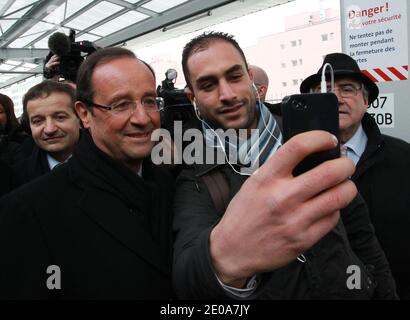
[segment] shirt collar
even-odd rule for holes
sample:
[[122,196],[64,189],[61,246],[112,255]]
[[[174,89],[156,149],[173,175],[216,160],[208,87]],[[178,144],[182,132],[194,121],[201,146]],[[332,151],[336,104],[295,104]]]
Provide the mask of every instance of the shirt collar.
[[50,170],[53,170],[55,166],[56,167],[59,164],[61,163],[55,159],[49,154],[47,152],[47,160]]
[[360,125],[358,129],[357,129],[355,133],[345,144],[345,146],[349,148],[360,158],[361,156],[365,150],[367,143],[368,139],[366,134],[361,124]]

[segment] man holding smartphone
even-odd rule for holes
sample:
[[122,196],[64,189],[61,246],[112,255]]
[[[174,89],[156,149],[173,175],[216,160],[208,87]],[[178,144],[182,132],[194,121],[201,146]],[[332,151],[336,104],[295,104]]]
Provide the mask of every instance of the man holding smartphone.
[[[192,39],[184,48],[182,62],[189,97],[203,126],[204,136],[204,163],[194,165],[182,172],[178,179],[174,209],[174,229],[175,233],[173,278],[176,294],[183,299],[247,298],[284,299],[343,299],[396,298],[395,288],[387,262],[379,246],[367,217],[366,208],[362,200],[356,197],[356,188],[348,178],[355,168],[349,159],[341,158],[327,162],[297,177],[292,174],[294,167],[309,154],[335,147],[339,141],[329,133],[316,131],[299,134],[281,147],[282,138],[279,126],[280,119],[272,116],[264,105],[257,102],[256,92],[244,53],[231,35],[211,31]],[[227,192],[229,204],[221,214],[212,195],[216,189],[221,188],[225,180],[228,190],[218,193],[222,198]],[[236,145],[227,139],[220,139],[219,132],[247,132],[246,138],[240,136]],[[205,154],[211,150],[224,153],[225,163],[214,163]],[[347,269],[354,265],[361,275],[356,284],[352,286]],[[257,158],[260,167],[250,166],[251,172],[244,162]],[[231,151],[237,151],[238,162],[231,163]],[[347,207],[343,214],[343,223],[340,218],[340,209]],[[205,182],[213,178],[216,183]],[[247,148],[249,140],[254,143]]]
[[[408,251],[410,220],[408,209],[410,205],[409,195],[410,185],[410,145],[402,140],[382,134],[373,118],[367,112],[368,106],[378,97],[379,91],[377,85],[361,71],[355,60],[346,54],[340,53],[332,53],[325,57],[323,64],[329,63],[334,67],[335,85],[334,91],[339,101],[339,124],[341,135],[341,141],[347,149],[347,156],[353,160],[356,166],[356,170],[352,177],[368,206],[371,219],[377,236],[389,262],[397,285],[397,291],[401,299],[410,299],[410,259],[408,255],[402,253]],[[321,68],[317,73],[305,79],[302,83],[300,89],[302,93],[311,91],[316,92],[320,91]]]

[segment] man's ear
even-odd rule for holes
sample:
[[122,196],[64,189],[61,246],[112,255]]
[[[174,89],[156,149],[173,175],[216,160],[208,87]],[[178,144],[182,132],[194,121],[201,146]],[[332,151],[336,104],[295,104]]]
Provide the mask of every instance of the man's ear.
[[267,93],[268,89],[266,85],[259,85],[258,88],[260,92],[260,94],[265,96]]
[[249,77],[252,82],[254,82],[255,76],[253,71],[248,65],[248,70],[247,70]]
[[91,112],[84,103],[80,101],[76,101],[75,105],[75,109],[77,114],[79,118],[83,124],[84,128],[89,128],[90,126],[90,122]]
[[369,99],[370,98],[366,97],[363,93],[364,105],[366,107],[366,111],[369,105]]

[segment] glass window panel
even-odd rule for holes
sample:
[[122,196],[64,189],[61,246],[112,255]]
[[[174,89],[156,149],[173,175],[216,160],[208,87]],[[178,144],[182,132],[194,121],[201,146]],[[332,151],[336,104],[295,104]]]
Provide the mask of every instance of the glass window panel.
[[34,68],[38,66],[36,64],[28,63],[24,63],[22,66],[29,69],[33,69]]
[[23,47],[25,46],[42,35],[47,31],[48,31],[54,27],[51,24],[43,22],[39,22],[26,32],[20,36],[8,46],[13,47]]
[[1,20],[0,24],[2,29],[3,33],[7,31],[17,20],[18,19],[15,19],[11,20]]
[[6,32],[12,25],[16,23],[17,19],[13,20],[1,20],[0,24],[1,26],[1,30],[4,32]]
[[90,31],[94,33],[103,36],[105,36],[122,29],[131,25],[137,23],[137,22],[149,17],[149,16],[146,15],[138,12],[132,11],[130,11],[121,16],[118,17]]
[[16,75],[10,74],[1,74],[0,77],[0,81],[3,82],[4,82],[14,77]]
[[142,7],[156,12],[162,12],[172,8],[178,5],[188,1],[189,0],[153,0],[143,5]]
[[49,14],[44,18],[43,19],[43,20],[57,25],[61,23],[64,19],[64,17],[65,3],[64,3],[58,7],[52,8],[54,9],[49,9],[47,10]]
[[18,67],[12,71],[23,72],[30,71],[30,68],[21,67]]
[[43,49],[48,49],[48,37],[44,38],[42,40],[38,41],[33,44],[34,48]]
[[54,27],[51,24],[43,22],[39,22],[36,24],[23,34],[20,37],[30,36],[36,34],[37,34],[38,37],[40,34],[45,32],[48,31]]
[[13,69],[14,68],[16,67],[14,65],[4,64],[4,63],[0,65],[0,71],[2,70],[9,71]]
[[75,0],[68,0],[67,4],[67,8],[66,15],[67,18],[71,16],[84,7],[92,2],[94,0],[81,0],[83,1]]
[[15,13],[11,15],[7,16],[7,18],[13,18],[17,19],[20,18],[33,7],[31,6],[28,7]]
[[13,5],[9,8],[5,14],[7,14],[13,12],[26,6],[32,4],[36,3],[38,1],[28,0],[18,0],[14,1]]
[[9,47],[14,48],[20,48],[25,46],[34,40],[38,37],[45,33],[44,31],[42,34],[36,34],[29,36],[24,37],[20,37],[14,41],[10,44],[9,43]]
[[8,1],[6,0],[0,0],[0,8],[1,10]]
[[87,33],[80,36],[81,37],[76,38],[76,41],[88,41],[92,42],[100,39],[101,37],[89,34],[90,33]]
[[15,23],[19,20],[18,19],[22,17],[31,7],[29,7],[12,15],[6,17],[6,19],[1,20],[1,23],[2,31],[5,32]]
[[4,62],[7,64],[9,64],[15,66],[19,65],[22,63],[19,61],[12,60],[8,60]]
[[106,18],[123,9],[123,7],[109,3],[104,1],[95,6],[78,17],[66,24],[65,26],[82,30],[86,29],[91,26]]

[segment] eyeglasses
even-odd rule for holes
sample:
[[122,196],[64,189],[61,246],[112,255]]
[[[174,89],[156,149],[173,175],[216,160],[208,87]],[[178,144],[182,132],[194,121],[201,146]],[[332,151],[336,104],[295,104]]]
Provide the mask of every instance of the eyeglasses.
[[[131,115],[136,110],[137,106],[137,101],[129,100],[121,100],[123,101],[115,102],[108,106],[98,104],[92,101],[84,101],[88,104],[108,111],[114,115],[119,116],[127,115]],[[150,113],[158,112],[163,110],[165,103],[163,98],[159,97],[155,98],[151,97],[141,99],[140,103],[143,108],[145,112]]]
[[[350,98],[356,96],[358,92],[362,89],[362,86],[357,87],[352,84],[345,84],[334,88],[333,92],[338,91],[339,91],[340,96],[344,98]],[[315,93],[319,93],[322,91],[321,90],[320,86],[318,86],[313,89],[314,94]],[[331,87],[328,87],[328,92],[332,92]]]

